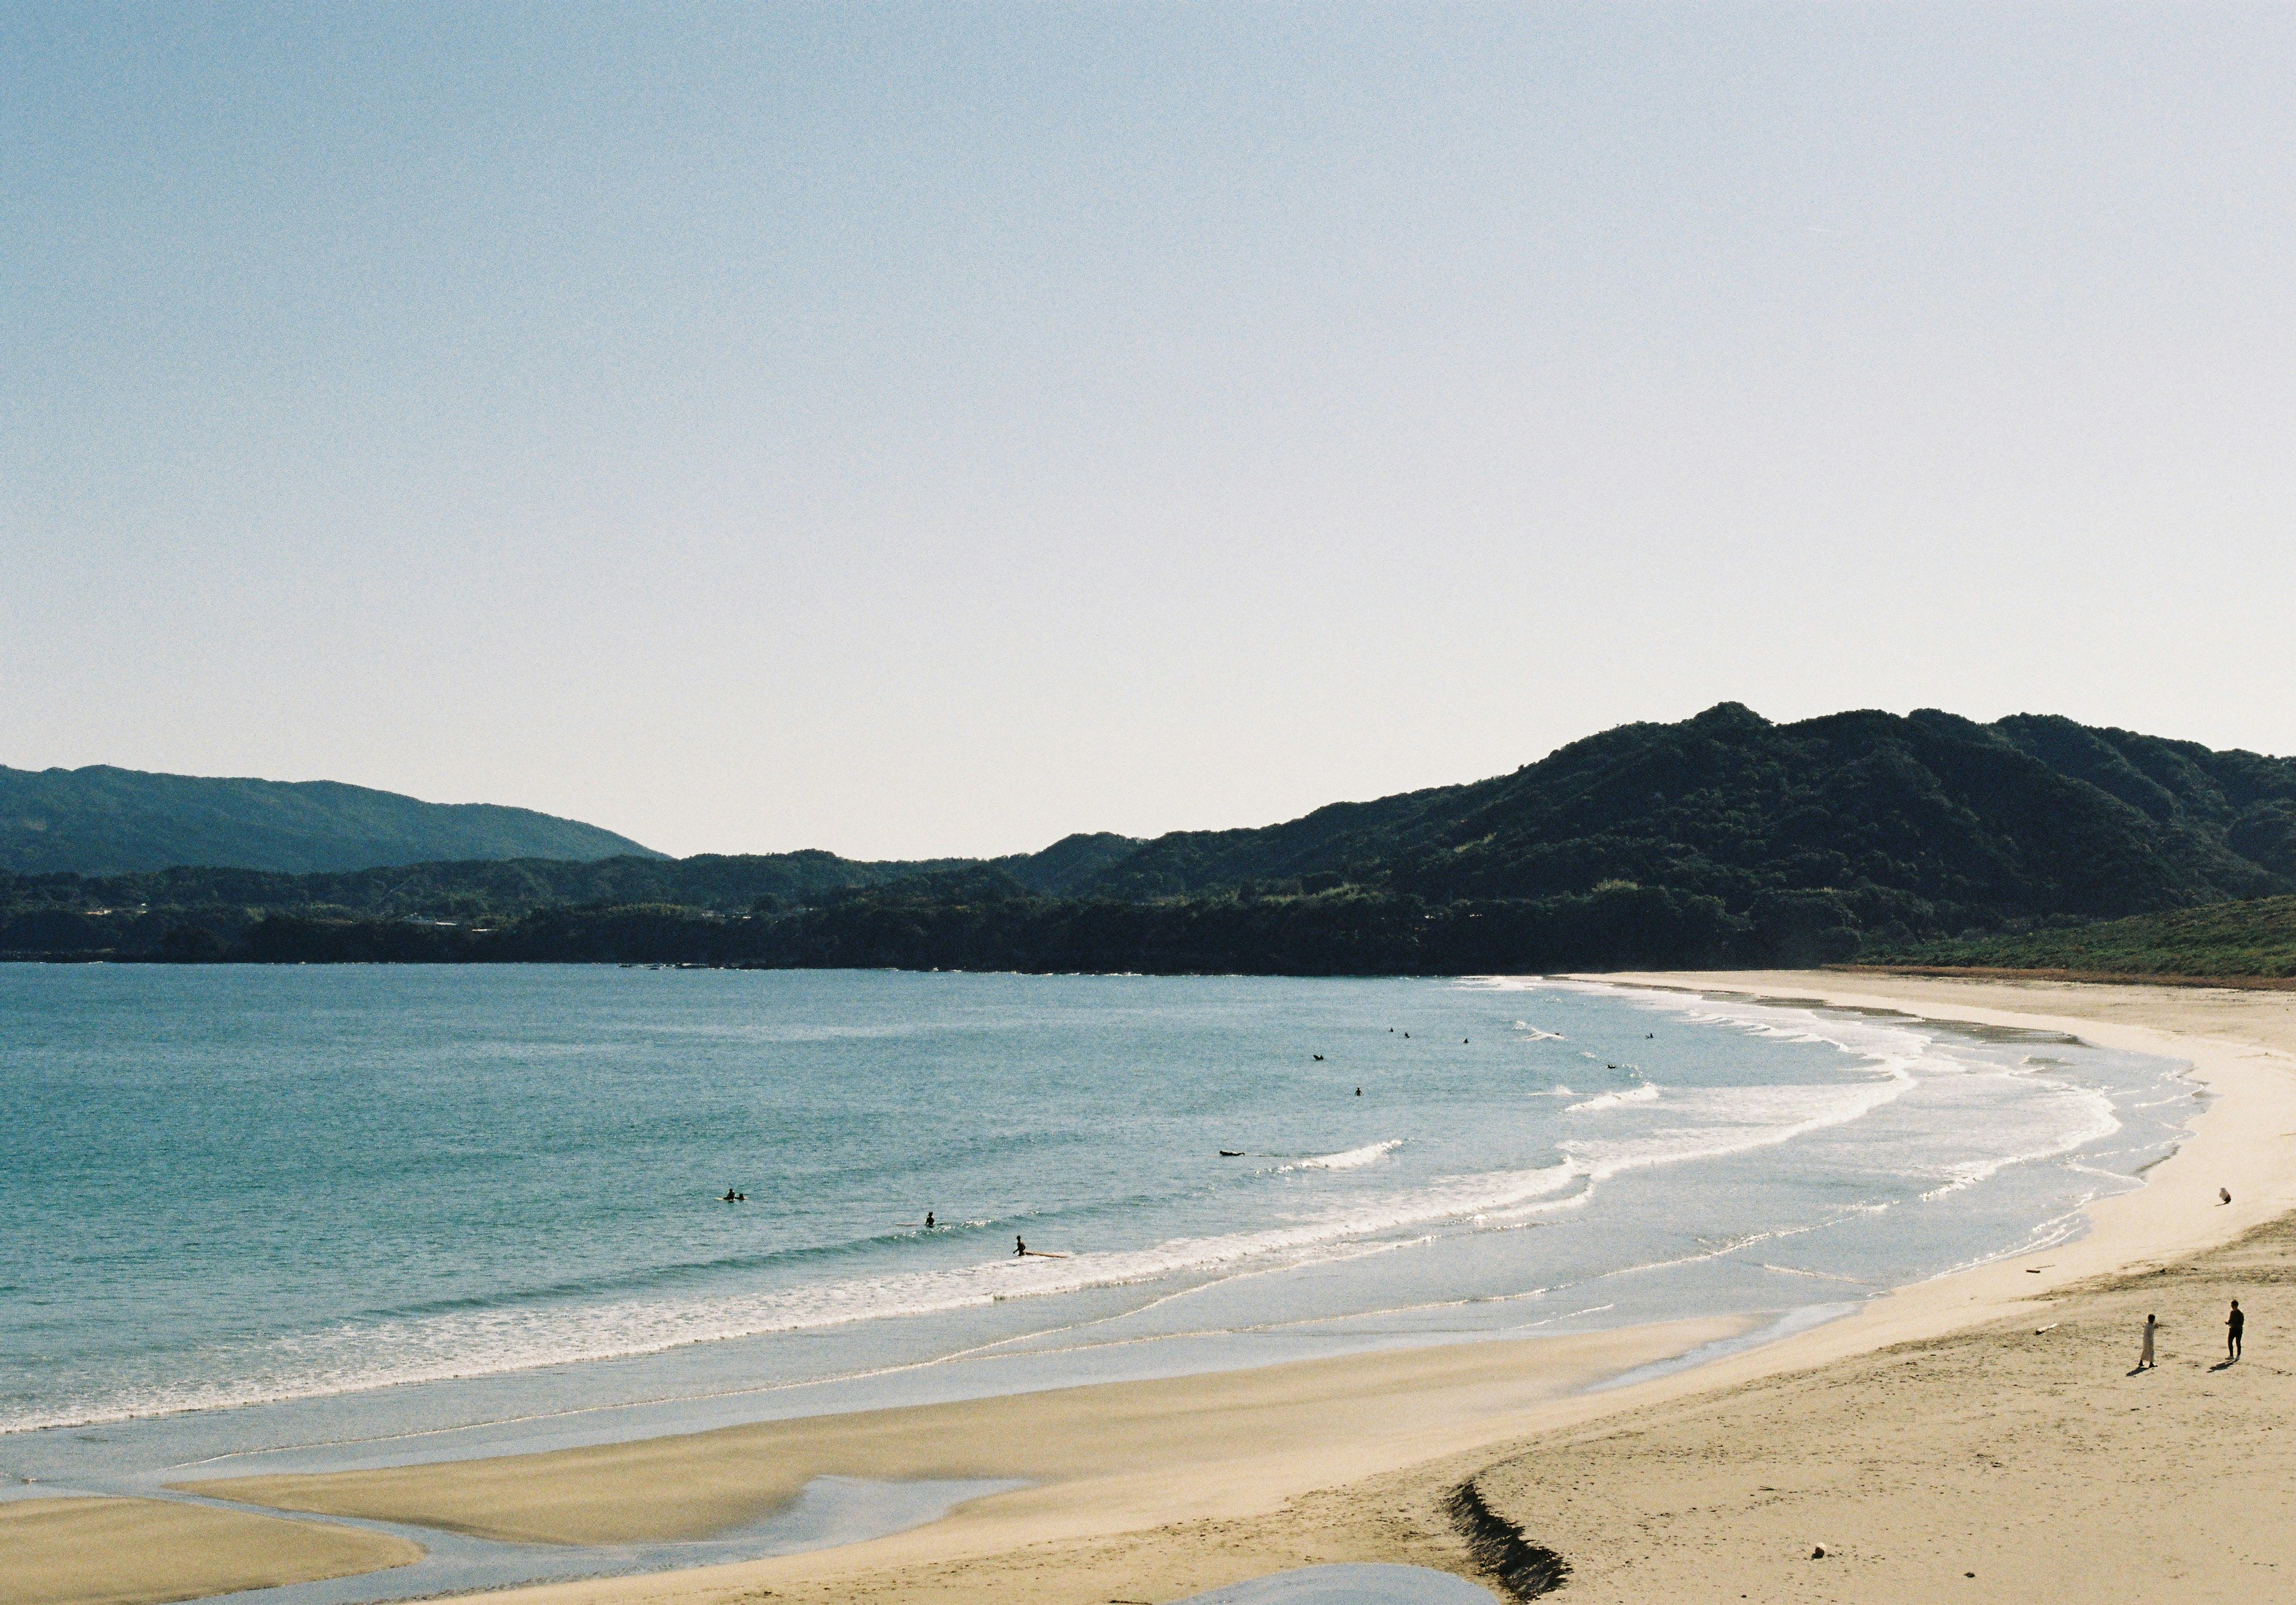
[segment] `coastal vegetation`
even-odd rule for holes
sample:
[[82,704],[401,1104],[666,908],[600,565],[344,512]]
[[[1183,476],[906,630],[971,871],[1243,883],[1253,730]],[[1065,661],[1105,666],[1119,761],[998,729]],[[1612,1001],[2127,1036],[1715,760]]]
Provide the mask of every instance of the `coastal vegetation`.
[[1923,967],[2038,970],[2086,974],[2224,979],[2242,978],[2296,979],[2296,896],[2211,905],[2076,927],[1994,936],[1969,940],[1910,945],[1895,952],[1865,955],[1874,960]]
[[[1075,835],[1042,852],[986,861],[859,862],[828,854],[471,860],[312,873],[180,867],[102,877],[58,873],[0,876],[0,951],[20,956],[323,961],[589,962],[1288,973],[1396,973],[1702,964],[1800,964],[2046,949],[2096,923],[2296,894],[2296,763],[2031,715],[1984,725],[1941,713],[1849,713],[1781,725],[1728,703],[1680,724],[1622,725],[1494,780],[1326,807],[1273,827],[1133,839]],[[2226,963],[2252,950],[2227,933],[2218,945]]]

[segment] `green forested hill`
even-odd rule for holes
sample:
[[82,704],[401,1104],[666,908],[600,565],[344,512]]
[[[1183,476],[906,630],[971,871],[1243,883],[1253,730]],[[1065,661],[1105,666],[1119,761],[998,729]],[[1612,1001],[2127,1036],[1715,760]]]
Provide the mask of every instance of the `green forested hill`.
[[159,953],[169,932],[203,932],[189,951],[211,954],[234,948],[261,919],[277,914],[337,926],[360,923],[398,927],[384,951],[398,954],[411,921],[430,930],[489,930],[545,911],[652,911],[660,918],[775,916],[817,905],[838,905],[873,888],[894,888],[903,903],[989,888],[999,897],[1056,899],[1137,845],[1126,838],[1103,834],[1071,836],[1038,853],[994,860],[857,862],[818,851],[754,856],[700,855],[682,860],[624,856],[587,862],[536,859],[447,862],[304,874],[245,869],[182,867],[111,876],[0,874],[0,957],[111,953],[125,956]]
[[222,865],[288,872],[331,871],[453,859],[550,858],[587,860],[625,854],[654,856],[639,843],[594,826],[525,809],[491,805],[446,805],[332,782],[291,782],[152,774],[99,766],[73,770],[24,771],[0,766],[0,869],[30,873],[61,872],[103,875],[187,865]]
[[[1984,725],[1942,713],[1848,713],[1779,726],[1728,703],[1681,724],[1626,725],[1579,741],[1505,777],[1362,804],[1341,805],[1267,829],[1158,838],[1104,872],[1094,888],[1127,897],[1195,893],[1226,886],[1298,880],[1301,890],[1347,881],[1436,901],[1553,897],[1621,880],[1716,897],[1734,912],[1789,921],[1824,918],[1854,929],[1947,930],[2054,916],[2088,918],[2296,888],[2296,762],[2209,749],[2039,718]],[[2151,783],[2124,749],[2168,778]]]
[[587,861],[534,858],[427,863],[311,873],[230,868],[182,867],[107,876],[0,876],[0,896],[17,905],[164,908],[214,906],[383,917],[514,917],[539,908],[578,905],[664,905],[740,913],[808,904],[841,892],[906,880],[926,886],[942,871],[990,869],[1021,894],[1064,895],[1138,843],[1113,835],[1072,836],[1039,853],[996,860],[857,861],[815,850],[776,855],[699,855],[684,859],[626,855]]
[[2296,762],[2237,750],[2218,752],[2192,742],[2168,741],[2115,729],[2092,729],[2061,717],[2020,715],[1988,727],[2060,772],[2094,785],[2145,814],[2166,830],[2217,844],[2278,876],[2296,876]]
[[49,877],[0,883],[0,951],[155,951],[169,929],[194,927],[181,952],[259,956],[677,959],[682,962],[1014,968],[1391,971],[1827,962],[2296,892],[2296,763],[2025,715],[1986,725],[1943,713],[1853,712],[1779,725],[1729,703],[1678,724],[1625,725],[1571,744],[1505,777],[1323,808],[1277,826],[1158,837],[1074,836],[1042,852],[994,860],[863,864],[822,854],[565,863],[432,864],[352,874],[265,878],[209,870],[103,880]]

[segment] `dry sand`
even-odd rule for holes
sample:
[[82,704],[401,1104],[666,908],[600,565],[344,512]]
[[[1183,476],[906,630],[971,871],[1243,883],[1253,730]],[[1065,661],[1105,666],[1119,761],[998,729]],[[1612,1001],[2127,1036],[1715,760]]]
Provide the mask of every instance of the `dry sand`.
[[[1474,1474],[1488,1505],[1575,1561],[1570,1597],[1587,1601],[1749,1596],[1762,1601],[2269,1601],[2296,1598],[2296,1224],[2284,1217],[2233,1245],[2153,1270],[2081,1283],[2028,1316],[1845,1360],[1555,1436]],[[2226,1368],[2223,1317],[2232,1298],[2241,1298],[2252,1335],[2247,1358]],[[2131,1375],[2145,1313],[2161,1315],[2157,1368]]]
[[415,1543],[367,1531],[160,1500],[88,1497],[33,1499],[0,1503],[0,1598],[9,1605],[148,1605],[230,1591],[364,1573],[414,1562],[424,1552]]
[[[810,1470],[1046,1478],[1041,1486],[973,1503],[940,1523],[849,1549],[648,1578],[604,1579],[507,1595],[525,1602],[934,1600],[1156,1601],[1319,1560],[1404,1560],[1477,1574],[1482,1566],[1456,1527],[1456,1491],[1471,1481],[1491,1512],[1570,1562],[1569,1599],[2095,1600],[2169,1590],[2177,1600],[2296,1595],[2296,1544],[2285,1514],[2296,1486],[2295,1383],[2271,1334],[2296,1321],[2296,1241],[2284,1219],[2296,1201],[2296,997],[2290,994],[1767,973],[1634,979],[2071,1031],[2094,1043],[2187,1058],[2217,1101],[2144,1189],[2099,1202],[2079,1242],[1901,1290],[1841,1322],[1689,1372],[1601,1395],[1562,1396],[1600,1363],[1577,1339],[1361,1356],[1303,1366],[752,1429],[740,1471],[721,1476],[697,1439],[235,1488],[292,1503],[537,1535],[685,1530],[772,1503]],[[2225,1300],[2236,1295],[2252,1313],[2253,1354],[2239,1368],[2212,1372]],[[2128,1377],[2145,1307],[2164,1320],[2160,1370]],[[1600,1339],[1669,1353],[1697,1333],[1644,1331]]]

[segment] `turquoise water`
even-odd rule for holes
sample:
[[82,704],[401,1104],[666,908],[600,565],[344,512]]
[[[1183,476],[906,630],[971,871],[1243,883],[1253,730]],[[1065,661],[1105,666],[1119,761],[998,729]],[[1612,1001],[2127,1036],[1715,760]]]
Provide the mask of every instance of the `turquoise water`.
[[1550,983],[689,971],[545,967],[16,967],[0,974],[0,1473],[82,1484],[245,1449],[314,1445],[310,1463],[348,1463],[355,1441],[636,1402],[626,1427],[695,1422],[761,1390],[831,1384],[854,1401],[914,1396],[964,1366],[977,1388],[1254,1363],[1376,1345],[1554,1331],[1719,1311],[1806,1312],[2066,1235],[2087,1199],[2132,1186],[2198,1106],[2175,1065],[2052,1039],[1987,1037],[1890,1018]]

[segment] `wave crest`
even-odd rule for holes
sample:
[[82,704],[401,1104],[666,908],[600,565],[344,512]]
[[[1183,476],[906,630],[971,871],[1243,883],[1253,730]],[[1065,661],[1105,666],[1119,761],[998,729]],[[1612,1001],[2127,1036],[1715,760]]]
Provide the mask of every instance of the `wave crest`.
[[1308,1170],[1351,1170],[1374,1163],[1403,1146],[1401,1139],[1383,1141],[1327,1155],[1310,1157],[1279,1167],[1279,1173]]

